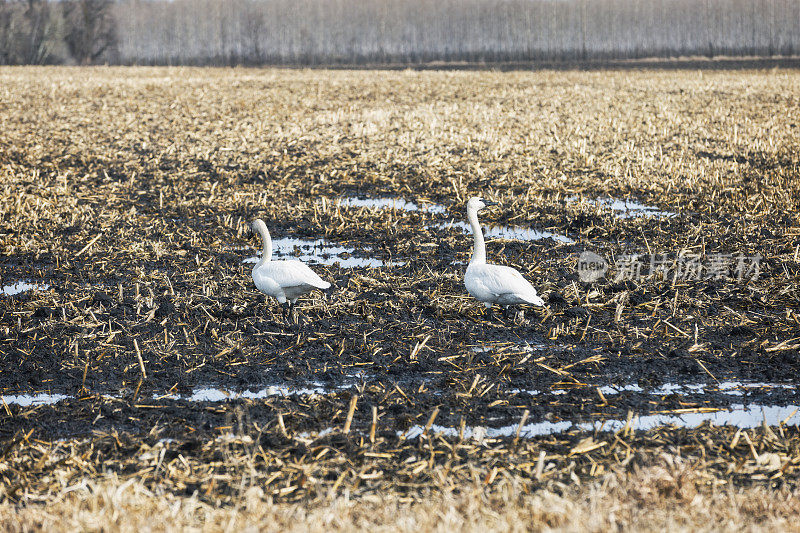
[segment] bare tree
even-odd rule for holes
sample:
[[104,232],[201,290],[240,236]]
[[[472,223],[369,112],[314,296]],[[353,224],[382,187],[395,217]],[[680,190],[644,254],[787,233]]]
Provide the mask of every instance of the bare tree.
[[103,57],[113,51],[117,41],[116,21],[113,16],[111,8],[113,2],[109,0],[73,0],[63,2],[63,9],[66,26],[64,40],[71,55],[80,64],[88,64],[95,63]]
[[21,43],[24,49],[22,60],[24,63],[37,65],[45,62],[49,54],[49,47],[52,46],[52,35],[53,27],[51,23],[50,12],[50,3],[45,0],[28,0],[28,4],[25,10],[25,17],[28,32],[26,42]]
[[59,58],[54,57],[53,50],[58,47],[59,39],[59,14],[47,0],[1,0],[0,5],[0,64],[37,64],[57,62]]
[[14,11],[12,3],[5,0],[0,0],[0,64],[13,64],[13,29],[12,25],[13,21]]

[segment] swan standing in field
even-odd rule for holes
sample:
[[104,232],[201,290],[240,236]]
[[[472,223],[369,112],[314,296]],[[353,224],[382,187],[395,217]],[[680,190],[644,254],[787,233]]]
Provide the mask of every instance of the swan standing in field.
[[474,239],[473,254],[464,277],[464,284],[468,292],[475,298],[484,303],[487,309],[491,308],[494,303],[507,307],[513,304],[530,304],[544,307],[544,302],[537,294],[535,289],[516,269],[506,266],[491,264],[487,263],[484,239],[477,214],[480,209],[497,203],[473,197],[467,203],[467,217],[473,233]]
[[[263,243],[262,257],[254,267],[252,273],[253,280],[257,288],[263,293],[276,299],[282,305],[288,302],[288,310],[291,315],[294,305],[299,297],[316,289],[324,290],[329,288],[331,284],[323,280],[304,263],[297,260],[272,260],[272,241],[268,230],[265,224],[260,218],[253,222],[252,228],[261,236]],[[286,310],[282,310],[282,314],[286,317]]]

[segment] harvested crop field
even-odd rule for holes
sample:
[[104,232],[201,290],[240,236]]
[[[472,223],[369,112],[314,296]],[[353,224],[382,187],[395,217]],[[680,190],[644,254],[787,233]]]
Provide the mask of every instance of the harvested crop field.
[[[372,529],[392,518],[401,529],[524,529],[797,528],[800,505],[800,429],[800,70],[481,72],[122,68],[0,68],[0,361],[0,524],[7,529],[273,528]],[[489,313],[465,292],[462,280],[473,242],[465,227],[465,201],[476,194],[500,203],[481,212],[490,261],[515,266],[536,286],[548,305],[518,314]],[[261,244],[248,225],[256,217],[267,222],[279,256],[302,258],[335,287],[299,300],[299,316],[289,320],[254,287],[250,272]],[[579,257],[587,250],[605,259],[609,268],[597,281],[583,282]]]

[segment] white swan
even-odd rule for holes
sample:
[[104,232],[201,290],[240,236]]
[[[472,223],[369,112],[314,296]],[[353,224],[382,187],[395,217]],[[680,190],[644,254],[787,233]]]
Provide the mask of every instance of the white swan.
[[291,312],[295,303],[300,296],[316,289],[324,290],[329,288],[331,284],[323,280],[304,263],[297,260],[286,260],[272,261],[272,241],[268,230],[265,224],[260,218],[253,222],[252,227],[261,237],[263,242],[263,250],[261,259],[253,268],[252,277],[256,287],[263,293],[276,299],[281,305],[289,302],[289,312]]
[[477,213],[481,209],[489,205],[497,204],[477,197],[472,197],[467,203],[467,210],[468,220],[474,236],[473,254],[464,277],[464,284],[468,292],[479,301],[483,302],[487,309],[496,303],[505,307],[514,304],[530,304],[544,307],[544,301],[538,296],[534,287],[515,269],[511,267],[486,263],[486,254],[483,233],[478,221]]

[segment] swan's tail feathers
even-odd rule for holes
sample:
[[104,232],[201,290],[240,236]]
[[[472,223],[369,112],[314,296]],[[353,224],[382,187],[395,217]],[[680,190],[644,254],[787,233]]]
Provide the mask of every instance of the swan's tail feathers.
[[328,282],[320,279],[320,281],[316,286],[318,289],[325,290],[330,288],[332,284]]

